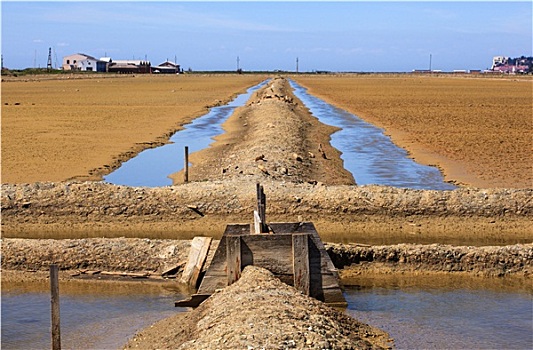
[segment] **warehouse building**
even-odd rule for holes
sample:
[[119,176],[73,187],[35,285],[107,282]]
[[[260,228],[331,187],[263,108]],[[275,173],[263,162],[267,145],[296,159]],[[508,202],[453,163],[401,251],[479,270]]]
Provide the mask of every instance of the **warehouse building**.
[[107,68],[107,62],[97,59],[89,55],[78,53],[73,55],[65,56],[63,59],[62,70],[82,71],[87,71],[106,72]]

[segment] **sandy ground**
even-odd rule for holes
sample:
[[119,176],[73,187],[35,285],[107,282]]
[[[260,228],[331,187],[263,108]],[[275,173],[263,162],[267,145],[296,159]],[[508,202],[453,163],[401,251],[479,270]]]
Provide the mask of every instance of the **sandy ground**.
[[308,88],[309,92],[374,124],[383,128],[396,144],[409,151],[417,161],[430,165],[436,165],[442,169],[446,180],[477,187],[529,188],[533,187],[533,155],[531,141],[533,128],[531,92],[533,88],[532,76],[520,77],[496,78],[485,77],[473,78],[442,76],[399,75],[395,76],[371,75],[320,75],[292,77],[300,84]]
[[262,76],[236,75],[170,75],[111,76],[101,75],[90,79],[73,79],[39,80],[16,79],[2,82],[2,123],[1,127],[2,135],[2,183],[16,183],[42,181],[63,181],[71,179],[97,180],[143,150],[164,144],[172,134],[193,119],[206,113],[209,107],[224,103],[247,88],[263,80]]

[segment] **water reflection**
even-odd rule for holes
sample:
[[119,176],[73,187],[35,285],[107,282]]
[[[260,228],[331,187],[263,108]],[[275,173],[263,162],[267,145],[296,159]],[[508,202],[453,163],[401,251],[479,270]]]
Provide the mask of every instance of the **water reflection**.
[[[344,281],[347,285],[345,295],[348,304],[347,313],[359,320],[389,332],[398,348],[421,349],[463,348],[474,349],[497,348],[504,349],[526,349],[531,347],[533,320],[532,288],[528,279],[503,279],[473,278],[466,276],[403,276],[385,275],[381,277],[372,275]],[[62,339],[63,348],[83,348],[118,349],[137,331],[157,321],[186,310],[174,307],[174,301],[185,297],[173,282],[158,284],[138,282],[127,284],[99,281],[75,281],[75,283],[61,283],[60,288]],[[39,349],[50,348],[50,304],[49,287],[47,283],[27,283],[15,285],[9,284],[2,286],[2,349]]]
[[446,290],[427,288],[408,288],[404,289],[377,287],[364,288],[348,287],[346,291],[346,297],[349,305],[347,313],[359,320],[387,331],[395,341],[395,345],[401,349],[529,349],[533,341],[531,330],[533,326],[532,314],[533,310],[531,294],[515,292],[464,289],[460,286],[453,290]]
[[[61,342],[63,348],[74,349],[116,349],[121,347],[136,331],[164,318],[169,317],[186,309],[174,308],[174,301],[185,297],[182,291],[172,286],[138,282],[130,284],[83,281],[83,283],[60,283]],[[50,295],[48,283],[32,283],[16,284],[2,283],[1,313],[2,319],[1,337],[2,349],[43,349],[51,347],[50,334]]]
[[312,95],[308,94],[306,89],[291,80],[290,83],[294,90],[295,95],[302,101],[315,117],[319,119],[322,123],[338,127],[342,129],[331,136],[331,145],[341,151],[345,169],[352,173],[358,185],[374,184],[405,188],[436,190],[452,190],[457,187],[445,182],[441,173],[437,168],[419,164],[409,157],[408,153],[403,149],[396,146],[389,137],[384,134],[382,129],[366,122],[354,115],[330,104]]

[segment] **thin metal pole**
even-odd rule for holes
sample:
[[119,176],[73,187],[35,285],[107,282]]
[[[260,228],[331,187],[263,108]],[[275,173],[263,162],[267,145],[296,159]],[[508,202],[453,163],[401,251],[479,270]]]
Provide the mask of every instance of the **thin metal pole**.
[[51,330],[52,346],[52,350],[61,350],[60,324],[60,319],[59,296],[59,287],[58,274],[59,268],[55,263],[50,266],[50,275],[51,297]]
[[188,181],[188,162],[189,164],[188,157],[188,146],[185,146],[185,150],[184,173],[184,182],[187,183]]

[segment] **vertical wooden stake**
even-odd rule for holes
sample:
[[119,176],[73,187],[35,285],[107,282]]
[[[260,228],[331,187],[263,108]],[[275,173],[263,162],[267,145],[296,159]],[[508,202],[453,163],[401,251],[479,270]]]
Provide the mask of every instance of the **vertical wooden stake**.
[[258,183],[256,184],[257,200],[257,210],[259,217],[259,233],[267,233],[268,231],[268,227],[266,223],[266,197],[264,193],[264,188]]
[[309,252],[309,234],[306,233],[302,234],[292,234],[293,256],[294,287],[305,295],[310,295],[310,275]]
[[189,164],[188,157],[188,146],[185,146],[184,156],[185,160],[184,161],[184,182],[187,183],[188,181],[188,162]]
[[57,264],[51,264],[50,267],[50,275],[51,297],[51,324],[52,350],[61,350],[60,324],[60,318],[59,295],[59,287],[58,272],[59,270]]
[[227,272],[228,286],[234,283],[240,278],[241,274],[241,236],[236,236],[228,235],[226,238],[226,254]]

